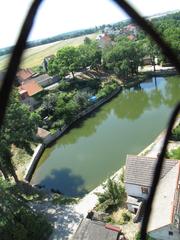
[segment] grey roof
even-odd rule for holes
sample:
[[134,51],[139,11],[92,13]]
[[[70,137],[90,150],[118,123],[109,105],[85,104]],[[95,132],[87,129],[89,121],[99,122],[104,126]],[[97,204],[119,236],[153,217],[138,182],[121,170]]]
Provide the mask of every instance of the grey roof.
[[[157,158],[153,158],[142,156],[138,156],[128,155],[126,161],[126,166],[125,183],[129,183],[137,185],[145,186],[150,187],[151,185],[152,180],[155,166],[157,162]],[[164,162],[162,173],[160,178],[162,178],[180,161],[176,160],[169,160],[165,159]]]
[[33,77],[34,80],[38,82],[46,81],[47,80],[53,78],[47,74],[43,74],[36,77]]
[[101,222],[93,221],[89,219],[85,218],[80,225],[78,229],[73,238],[73,240],[101,240],[99,239],[108,240],[116,240],[117,236],[117,232],[115,232],[111,230],[105,228],[105,224]]

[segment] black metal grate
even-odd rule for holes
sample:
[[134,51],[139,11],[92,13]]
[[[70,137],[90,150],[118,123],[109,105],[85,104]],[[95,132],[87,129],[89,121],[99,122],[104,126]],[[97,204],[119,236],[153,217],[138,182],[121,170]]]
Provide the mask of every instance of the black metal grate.
[[[27,15],[20,33],[18,40],[14,48],[9,64],[7,71],[5,75],[2,87],[0,91],[0,101],[1,105],[0,110],[0,127],[3,121],[7,104],[12,87],[15,76],[22,57],[23,51],[25,49],[28,36],[33,25],[34,19],[38,9],[43,0],[34,0]],[[154,197],[159,180],[164,158],[165,156],[167,146],[171,133],[174,124],[177,116],[180,110],[180,103],[178,103],[173,112],[169,122],[168,127],[162,150],[158,158],[158,161],[156,166],[153,180],[150,194],[145,208],[145,212],[142,224],[141,231],[141,239],[144,240],[146,239],[148,221],[151,213],[151,208]],[[120,7],[155,41],[162,50],[164,54],[172,63],[176,68],[180,74],[180,63],[178,58],[172,50],[168,45],[147,21],[142,17],[124,0],[114,0],[115,3]]]

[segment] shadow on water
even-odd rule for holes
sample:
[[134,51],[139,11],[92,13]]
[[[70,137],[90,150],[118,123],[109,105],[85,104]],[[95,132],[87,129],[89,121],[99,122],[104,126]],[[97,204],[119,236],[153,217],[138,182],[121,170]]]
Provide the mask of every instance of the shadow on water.
[[48,189],[58,190],[59,191],[63,194],[67,196],[80,197],[84,196],[87,192],[84,186],[85,182],[81,176],[74,175],[70,169],[66,168],[59,170],[53,170],[50,175],[38,183]]

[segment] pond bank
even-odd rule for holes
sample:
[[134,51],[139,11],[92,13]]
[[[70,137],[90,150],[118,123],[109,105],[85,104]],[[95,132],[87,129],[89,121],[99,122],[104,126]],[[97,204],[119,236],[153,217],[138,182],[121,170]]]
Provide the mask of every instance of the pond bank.
[[[137,79],[131,82],[129,82],[120,86],[108,96],[105,98],[100,100],[96,103],[91,106],[87,109],[81,112],[76,118],[76,119],[67,126],[66,126],[60,130],[57,130],[54,134],[48,135],[46,139],[45,138],[44,143],[38,145],[38,146],[36,149],[30,162],[26,168],[26,173],[24,177],[25,180],[29,182],[37,165],[40,158],[46,148],[47,147],[52,145],[55,141],[61,137],[70,130],[77,121],[82,119],[86,117],[94,111],[103,105],[108,102],[117,95],[119,94],[123,87],[124,88],[129,88],[141,83],[145,81],[146,74],[144,74]],[[41,145],[41,150],[40,148]],[[37,154],[37,158],[36,156]]]
[[[54,226],[54,230],[52,235],[50,239],[73,239],[73,236],[77,230],[82,220],[82,219],[86,217],[89,211],[90,211],[95,207],[98,202],[98,198],[96,194],[97,193],[102,193],[104,190],[103,186],[107,181],[106,179],[105,181],[93,190],[84,196],[77,204],[71,205],[55,205],[52,203],[48,201],[49,202],[38,203],[32,204],[33,209],[34,209],[43,213],[47,215]],[[110,178],[115,180],[119,178],[123,171],[125,166],[124,166],[114,173]],[[163,134],[161,134],[155,139],[154,144],[160,144],[158,143],[162,141],[163,135]],[[127,231],[129,231],[129,225],[127,229],[124,225],[123,227],[123,231],[127,236],[131,236],[133,234]],[[138,230],[139,225],[137,223],[136,227],[138,232],[139,228]],[[147,146],[146,150],[146,154],[148,154],[147,150],[148,148]],[[139,155],[140,154],[144,152],[145,148]],[[152,145],[151,143],[150,146]]]
[[79,120],[82,119],[87,116],[94,111],[109,101],[119,93],[122,89],[123,88],[119,87],[108,96],[107,97],[100,100],[96,103],[89,107],[85,110],[80,113],[79,114],[69,125],[62,128],[60,132],[60,130],[58,130],[53,134],[47,137],[47,139],[45,139],[44,143],[38,145],[36,149],[35,150],[30,163],[26,170],[25,174],[24,179],[29,182],[31,179],[33,173],[41,156],[46,147],[53,143],[59,138],[65,134],[72,126],[74,124]]

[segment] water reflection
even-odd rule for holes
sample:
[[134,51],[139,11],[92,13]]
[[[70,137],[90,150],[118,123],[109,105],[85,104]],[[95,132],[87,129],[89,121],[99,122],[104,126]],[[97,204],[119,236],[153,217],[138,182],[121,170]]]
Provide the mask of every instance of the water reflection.
[[70,169],[66,168],[59,170],[52,170],[52,171],[49,176],[48,176],[41,181],[41,185],[46,187],[48,189],[52,189],[59,190],[64,194],[67,196],[74,196],[79,197],[84,195],[88,192],[85,189],[84,183],[85,183],[84,179],[80,176],[74,175]]
[[61,138],[50,148],[47,149],[43,154],[33,177],[32,182],[41,184],[51,188],[58,189],[66,194],[70,194],[76,196],[81,195],[95,187],[117,169],[123,165],[127,154],[136,154],[144,149],[147,145],[151,143],[154,139],[164,128],[172,108],[175,102],[180,99],[179,92],[180,83],[178,77],[166,80],[162,78],[150,79],[146,82],[139,85],[133,88],[126,89],[115,98],[107,104],[103,106],[91,115],[84,121],[80,121],[77,125]]

